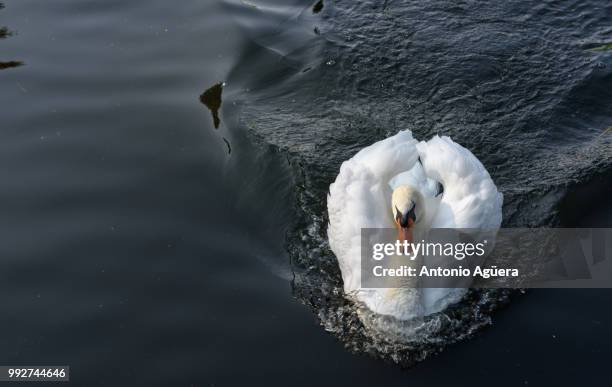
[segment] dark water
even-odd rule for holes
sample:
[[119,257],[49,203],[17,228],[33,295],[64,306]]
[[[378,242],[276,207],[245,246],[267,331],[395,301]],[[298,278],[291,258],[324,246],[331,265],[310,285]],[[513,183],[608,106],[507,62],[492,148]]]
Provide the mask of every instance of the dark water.
[[[501,295],[477,294],[463,308],[480,312],[450,315],[456,330],[433,332],[437,342],[414,348],[399,347],[367,336],[338,291],[339,273],[325,243],[325,194],[341,163],[362,147],[406,127],[421,139],[437,133],[450,135],[479,156],[505,196],[504,221],[507,226],[562,225],[611,226],[612,155],[608,128],[612,123],[612,9],[602,0],[486,3],[466,1],[402,2],[394,0],[376,2],[232,1],[69,1],[42,2],[6,0],[0,17],[0,117],[2,122],[0,212],[0,364],[70,364],[74,385],[447,385],[451,383],[482,385],[575,385],[588,379],[590,385],[605,385],[611,352],[609,290],[541,290],[513,297],[510,305],[494,313],[487,312]],[[429,355],[445,347],[445,351],[406,371],[394,364]],[[447,347],[465,334],[475,338]]]

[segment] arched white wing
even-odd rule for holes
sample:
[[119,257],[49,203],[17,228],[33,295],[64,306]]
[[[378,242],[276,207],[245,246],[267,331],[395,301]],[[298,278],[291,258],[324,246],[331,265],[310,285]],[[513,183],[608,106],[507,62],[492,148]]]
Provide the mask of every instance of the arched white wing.
[[468,150],[445,136],[434,136],[431,140],[420,142],[417,147],[425,172],[427,176],[442,183],[444,191],[437,213],[431,224],[431,228],[467,228],[495,230],[501,226],[502,214],[503,195],[498,191],[489,174],[479,160]]
[[337,258],[342,272],[345,292],[349,293],[359,289],[361,280],[360,269],[360,237],[362,228],[394,228],[390,207],[391,192],[389,185],[390,179],[401,172],[411,169],[417,161],[418,155],[416,148],[417,141],[413,139],[411,132],[407,130],[360,150],[353,158],[343,162],[335,182],[331,184],[327,202],[329,218],[328,235],[330,246]]

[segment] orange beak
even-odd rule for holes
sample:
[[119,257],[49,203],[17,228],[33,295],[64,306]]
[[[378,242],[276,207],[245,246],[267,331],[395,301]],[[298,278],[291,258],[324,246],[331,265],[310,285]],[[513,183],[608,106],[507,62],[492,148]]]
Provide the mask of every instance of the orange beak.
[[408,225],[407,227],[403,227],[398,223],[396,222],[397,227],[398,231],[398,240],[403,244],[404,241],[407,241],[411,246],[414,240],[413,237],[413,226],[414,222],[412,219],[408,219]]
[[408,222],[408,227],[402,227],[398,224],[398,239],[403,242],[404,240],[410,243],[414,242],[413,241],[413,231],[412,227],[414,222],[410,219]]

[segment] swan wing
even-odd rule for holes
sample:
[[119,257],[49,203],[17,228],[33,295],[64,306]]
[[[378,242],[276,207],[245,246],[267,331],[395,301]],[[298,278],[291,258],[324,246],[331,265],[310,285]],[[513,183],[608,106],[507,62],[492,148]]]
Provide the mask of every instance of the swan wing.
[[343,278],[345,292],[349,293],[359,289],[361,281],[361,245],[360,240],[362,228],[385,228],[394,227],[390,208],[391,192],[388,181],[394,176],[413,167],[418,157],[416,147],[417,141],[413,139],[411,132],[406,130],[363,149],[350,159],[344,162],[336,179],[330,186],[327,202],[329,219],[328,236],[330,247],[338,259]]
[[431,228],[468,228],[492,230],[496,230],[501,226],[502,214],[503,195],[498,191],[489,174],[480,161],[468,150],[445,136],[434,136],[431,140],[420,142],[417,147],[425,172],[427,176],[442,183],[444,190],[436,215],[431,224]]
[[[440,198],[429,198],[425,200],[438,200],[435,214],[430,221],[430,228],[453,228],[497,230],[501,225],[503,196],[498,191],[490,176],[482,164],[470,151],[446,137],[434,136],[431,140],[420,142],[417,147],[425,173],[428,177],[441,183],[444,190]],[[443,310],[448,306],[459,301],[465,293],[467,289],[449,288],[430,288],[423,291],[421,295],[423,306],[427,313],[431,313]]]

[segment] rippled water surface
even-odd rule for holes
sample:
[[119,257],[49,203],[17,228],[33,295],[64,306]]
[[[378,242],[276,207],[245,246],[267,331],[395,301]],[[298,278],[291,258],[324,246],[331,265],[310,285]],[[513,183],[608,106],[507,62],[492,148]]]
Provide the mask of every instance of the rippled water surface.
[[486,3],[471,1],[371,1],[191,0],[173,4],[162,1],[5,1],[0,12],[0,177],[0,258],[0,364],[70,364],[75,385],[359,385],[538,384],[575,385],[585,378],[605,380],[611,345],[607,290],[537,290],[524,295],[474,292],[460,305],[431,319],[428,331],[412,343],[397,343],[366,331],[357,317],[358,311],[342,297],[339,270],[325,240],[327,189],[342,162],[365,146],[407,127],[420,139],[444,133],[468,148],[482,161],[505,196],[505,226],[611,226],[612,7],[603,0]]

